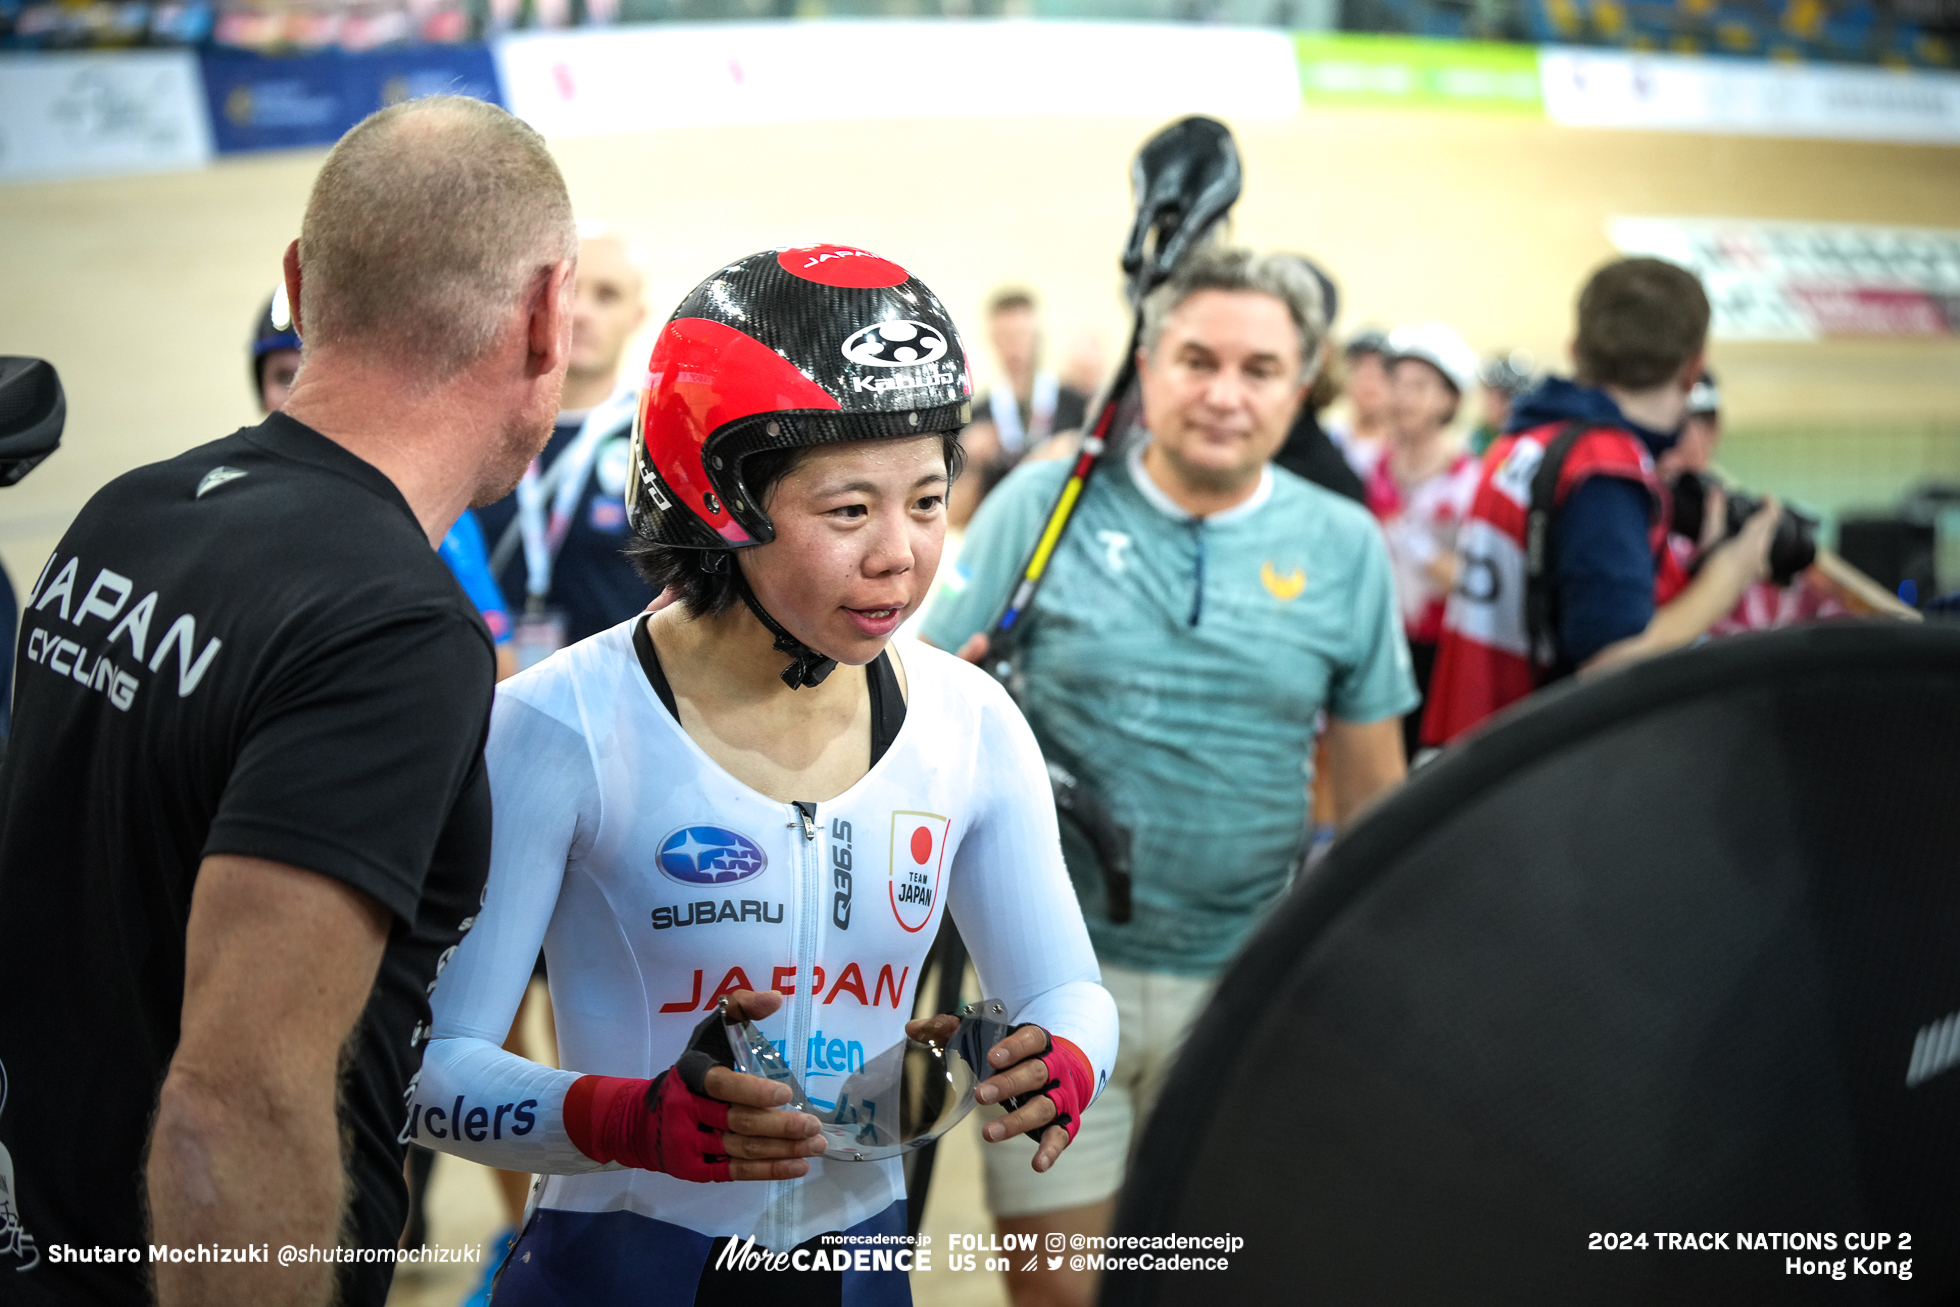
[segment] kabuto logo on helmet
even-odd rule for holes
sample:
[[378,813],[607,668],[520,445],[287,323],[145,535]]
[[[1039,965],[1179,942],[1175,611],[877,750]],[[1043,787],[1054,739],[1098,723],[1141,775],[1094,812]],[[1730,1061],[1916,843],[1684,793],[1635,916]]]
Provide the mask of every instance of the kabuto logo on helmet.
[[844,341],[842,351],[845,357],[858,364],[876,367],[894,368],[921,365],[937,361],[947,353],[948,343],[943,333],[926,324],[911,319],[877,323],[858,330]]

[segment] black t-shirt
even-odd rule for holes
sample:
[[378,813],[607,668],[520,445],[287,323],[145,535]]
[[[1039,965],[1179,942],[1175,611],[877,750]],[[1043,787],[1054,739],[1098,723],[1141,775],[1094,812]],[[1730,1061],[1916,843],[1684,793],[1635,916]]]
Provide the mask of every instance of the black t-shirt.
[[[623,498],[631,425],[600,439],[578,496],[552,570],[548,604],[564,613],[567,642],[579,640],[618,624],[647,606],[654,594],[623,554],[629,535]],[[520,546],[496,577],[514,622],[525,612],[527,569]],[[506,532],[515,528],[517,506],[514,494],[476,511],[488,549],[495,550]],[[539,467],[550,468],[578,433],[583,413],[559,423],[539,459]]]
[[11,582],[4,569],[0,567],[0,758],[4,758],[4,741],[11,728],[10,722],[14,637],[17,626],[17,601]]
[[[341,1089],[356,1244],[392,1248],[407,1212],[400,1143],[404,1095],[420,1061],[435,973],[480,903],[488,862],[491,800],[482,755],[495,669],[489,633],[392,483],[378,470],[294,420],[276,414],[261,425],[121,477],[89,500],[23,604],[14,734],[0,781],[0,1067],[5,1067],[0,1141],[10,1155],[23,1245],[0,1259],[9,1302],[148,1302],[144,1264],[55,1263],[50,1247],[144,1247],[142,1154],[159,1089],[179,1038],[187,921],[199,860],[218,853],[261,857],[323,874],[372,895],[394,916],[377,982],[362,1017]],[[370,1262],[342,1273],[343,1301],[380,1307],[393,1266]]]
[[1320,486],[1367,506],[1366,489],[1360,478],[1320,425],[1316,415],[1303,406],[1286,440],[1273,459],[1276,464]]

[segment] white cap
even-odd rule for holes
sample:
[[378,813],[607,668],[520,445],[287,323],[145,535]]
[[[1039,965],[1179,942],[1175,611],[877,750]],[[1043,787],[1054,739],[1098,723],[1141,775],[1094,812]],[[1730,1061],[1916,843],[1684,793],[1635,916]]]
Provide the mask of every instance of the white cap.
[[1436,368],[1452,385],[1460,395],[1467,393],[1477,382],[1479,363],[1476,353],[1454,329],[1434,321],[1411,326],[1398,327],[1389,333],[1386,352],[1391,363],[1406,358],[1418,359]]

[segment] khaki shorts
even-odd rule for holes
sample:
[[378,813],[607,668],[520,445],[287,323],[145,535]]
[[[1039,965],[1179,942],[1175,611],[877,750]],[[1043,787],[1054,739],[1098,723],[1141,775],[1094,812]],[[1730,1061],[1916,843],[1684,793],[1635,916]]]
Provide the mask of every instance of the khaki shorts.
[[[1119,1050],[1109,1083],[1092,1107],[1085,1112],[1076,1138],[1045,1175],[1030,1168],[1037,1144],[1024,1136],[981,1145],[988,1205],[996,1217],[1026,1216],[1096,1203],[1114,1196],[1121,1186],[1133,1144],[1158,1095],[1185,1033],[1211,995],[1216,979],[1134,971],[1104,964],[1101,982],[1115,999],[1119,1020]],[[990,1119],[1001,1114],[998,1108],[984,1109]]]

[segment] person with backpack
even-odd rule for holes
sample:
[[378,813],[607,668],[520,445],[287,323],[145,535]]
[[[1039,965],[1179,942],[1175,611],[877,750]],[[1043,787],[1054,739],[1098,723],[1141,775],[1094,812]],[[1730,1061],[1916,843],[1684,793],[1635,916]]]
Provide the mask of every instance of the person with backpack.
[[1458,574],[1445,613],[1421,736],[1426,745],[1448,744],[1499,711],[1565,675],[1606,669],[1691,644],[1734,608],[1743,591],[1768,574],[1768,552],[1780,512],[1772,499],[1729,541],[1709,551],[1691,579],[1665,544],[1672,512],[1655,460],[1675,445],[1688,413],[1689,395],[1703,372],[1711,307],[1697,278],[1676,264],[1645,257],[1615,260],[1594,272],[1579,298],[1574,380],[1551,377],[1517,400],[1506,434],[1488,449],[1469,516],[1458,538]]

